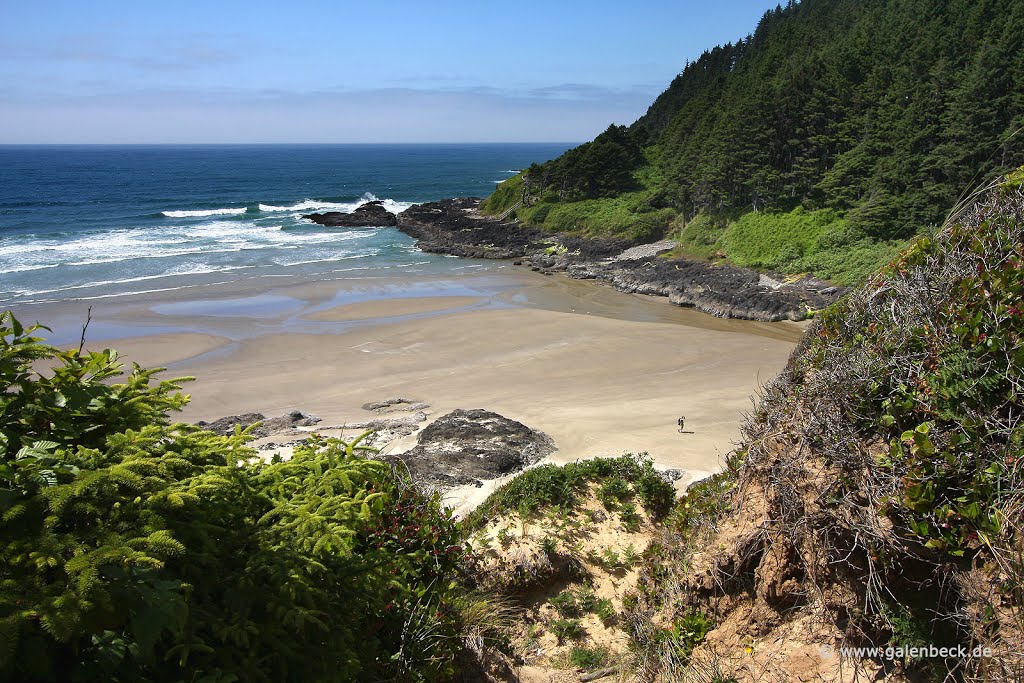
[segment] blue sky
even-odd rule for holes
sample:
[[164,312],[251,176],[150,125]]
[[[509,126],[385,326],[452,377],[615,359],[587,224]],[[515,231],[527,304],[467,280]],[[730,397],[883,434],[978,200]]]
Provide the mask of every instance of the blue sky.
[[151,143],[579,141],[590,138],[611,123],[632,123],[687,62],[708,48],[747,35],[775,0],[638,0],[634,2],[526,0],[490,2],[378,0],[374,2],[181,0],[85,1],[8,0],[0,3],[0,143]]

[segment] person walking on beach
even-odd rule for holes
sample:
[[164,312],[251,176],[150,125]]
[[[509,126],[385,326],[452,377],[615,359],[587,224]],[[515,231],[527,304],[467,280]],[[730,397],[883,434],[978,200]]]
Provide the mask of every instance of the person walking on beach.
[[678,430],[681,434],[682,433],[684,432],[685,420],[685,416],[680,416],[678,420],[677,421],[678,426]]

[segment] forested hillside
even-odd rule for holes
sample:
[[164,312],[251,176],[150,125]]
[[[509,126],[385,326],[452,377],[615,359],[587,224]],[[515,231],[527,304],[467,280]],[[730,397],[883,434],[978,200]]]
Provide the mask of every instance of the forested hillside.
[[[701,257],[727,256],[741,265],[801,271],[854,280],[865,275],[907,238],[941,222],[960,196],[979,181],[1024,163],[1024,134],[1014,134],[1024,123],[1024,4],[993,0],[806,0],[767,12],[751,35],[708,51],[684,68],[644,115],[629,128],[612,126],[594,140],[506,182],[484,206],[496,212],[523,199],[518,215],[524,221],[557,230],[621,234],[644,240],[677,231],[685,250]],[[741,218],[753,211],[771,218],[755,220]],[[833,258],[844,253],[858,262],[851,272],[847,257]],[[752,244],[776,241],[767,251]]]

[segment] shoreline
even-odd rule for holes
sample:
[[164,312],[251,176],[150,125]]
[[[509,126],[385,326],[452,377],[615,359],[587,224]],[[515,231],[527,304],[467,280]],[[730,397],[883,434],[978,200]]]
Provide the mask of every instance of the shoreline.
[[540,229],[479,214],[479,198],[453,198],[413,206],[397,215],[398,229],[417,240],[417,247],[426,252],[464,257],[494,259],[514,259],[514,265],[524,265],[543,273],[562,272],[574,279],[606,281],[620,291],[665,297],[674,305],[693,308],[717,317],[764,321],[805,320],[810,312],[826,307],[846,293],[847,289],[809,276],[794,278],[742,268],[724,263],[711,263],[681,258],[662,258],[658,255],[676,246],[671,240],[649,244],[613,237],[591,238],[545,232]]
[[[256,411],[272,417],[297,409],[321,417],[328,426],[375,418],[361,407],[366,403],[402,395],[431,405],[425,424],[457,408],[490,410],[550,435],[558,450],[543,461],[562,463],[584,458],[647,452],[659,467],[685,470],[684,484],[718,470],[721,456],[731,449],[753,393],[782,369],[806,326],[794,322],[768,323],[715,318],[691,309],[668,306],[659,298],[619,292],[607,285],[498,264],[484,272],[446,276],[426,283],[420,278],[373,278],[244,287],[205,288],[201,300],[192,291],[137,295],[95,306],[85,348],[116,348],[125,361],[169,369],[162,377],[197,376],[183,388],[193,399],[175,419],[191,422]],[[57,318],[61,335],[77,339],[87,302],[33,305],[30,317],[45,323]],[[498,485],[490,480],[482,487],[459,487],[445,497],[462,511]],[[413,446],[414,434],[385,447],[391,453]],[[694,434],[678,434],[676,420],[682,413]]]

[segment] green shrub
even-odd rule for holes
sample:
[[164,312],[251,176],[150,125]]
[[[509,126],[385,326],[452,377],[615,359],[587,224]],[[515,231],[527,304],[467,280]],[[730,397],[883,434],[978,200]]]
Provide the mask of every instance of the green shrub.
[[632,494],[632,490],[628,483],[620,477],[616,476],[605,481],[600,487],[598,491],[598,498],[602,503],[606,510],[614,510],[618,508],[621,503],[629,498]]
[[811,272],[820,277],[832,280],[840,284],[858,284],[883,265],[893,259],[906,244],[901,241],[882,241],[871,237],[831,209],[811,211],[799,207],[787,213],[747,213],[727,227],[717,242],[731,261],[739,266],[774,270],[786,273]]
[[666,208],[651,210],[649,203],[650,193],[641,191],[627,193],[611,198],[568,202],[546,201],[520,212],[520,217],[525,223],[556,232],[566,232],[592,237],[603,237],[616,236],[639,241],[654,241],[665,234],[676,215],[674,209]]
[[657,643],[672,651],[675,662],[684,662],[688,660],[694,648],[705,639],[706,635],[714,628],[713,622],[704,614],[700,612],[688,612],[681,617],[675,620],[670,628],[662,630],[658,636]]
[[245,444],[248,435],[219,436],[185,424],[169,424],[166,414],[187,401],[174,381],[153,382],[154,371],[136,367],[118,384],[121,369],[115,352],[58,351],[46,346],[8,312],[0,315],[0,555],[0,679],[24,681],[73,680],[349,680],[358,679],[449,680],[453,673],[458,619],[454,579],[464,552],[458,530],[433,498],[423,498],[382,463],[360,458],[358,441],[318,440],[297,448],[291,461],[263,464]]
[[550,599],[549,604],[563,617],[580,617],[583,611],[577,600],[576,595],[571,591],[565,590]]
[[481,528],[489,519],[508,512],[532,513],[543,507],[559,506],[568,511],[577,506],[581,497],[593,482],[603,482],[616,478],[623,480],[627,487],[632,482],[633,491],[639,493],[641,502],[654,519],[661,519],[671,507],[675,493],[674,488],[654,469],[652,461],[645,455],[626,454],[617,458],[599,458],[561,465],[547,464],[526,471],[498,489],[464,519],[463,525],[470,530]]
[[[672,255],[684,255],[704,259],[712,258],[721,248],[719,241],[726,226],[725,221],[713,218],[710,214],[702,211],[688,222],[683,222],[679,225],[676,237],[680,245],[677,253]],[[677,219],[678,224],[681,219]]]
[[656,472],[646,470],[634,483],[634,487],[645,510],[655,519],[663,519],[669,512],[676,500],[676,491],[674,485]]
[[579,638],[583,635],[583,629],[580,621],[576,619],[561,618],[550,622],[550,628],[552,633],[556,636],[558,643],[562,643],[568,640],[573,640]]
[[606,647],[596,646],[591,648],[580,646],[574,646],[569,653],[569,661],[575,667],[587,671],[593,671],[602,668],[608,660],[609,652]]
[[847,230],[846,226],[833,210],[809,212],[799,207],[788,213],[747,213],[729,227],[722,236],[722,242],[730,259],[739,266],[784,270],[803,255],[815,250],[819,239],[828,234]]
[[597,616],[601,620],[603,624],[608,625],[612,623],[617,617],[612,601],[606,598],[601,598],[595,600],[590,611]]
[[619,513],[620,518],[626,530],[630,532],[634,532],[638,530],[642,519],[638,513],[634,504],[630,502],[622,503]]
[[493,193],[480,203],[480,211],[486,214],[495,215],[502,213],[520,201],[522,197],[523,175],[520,173],[498,184]]

